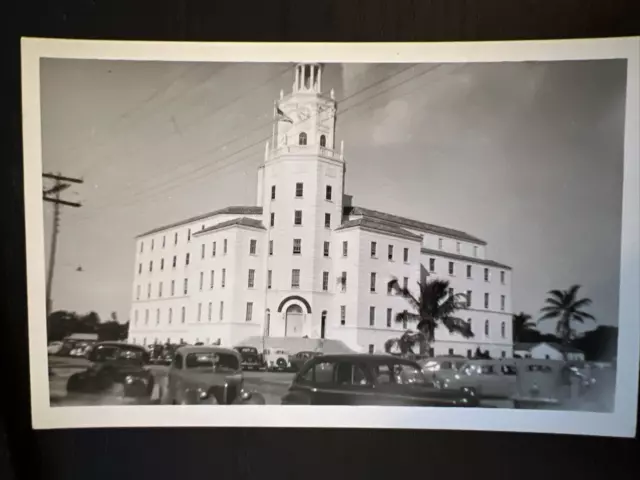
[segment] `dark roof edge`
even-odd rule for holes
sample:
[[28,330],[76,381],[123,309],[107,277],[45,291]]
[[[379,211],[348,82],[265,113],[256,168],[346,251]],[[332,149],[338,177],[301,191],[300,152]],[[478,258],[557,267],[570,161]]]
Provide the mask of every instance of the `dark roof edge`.
[[267,230],[264,226],[261,221],[256,220],[259,224],[255,224],[247,223],[246,220],[254,220],[247,217],[240,217],[232,219],[211,226],[202,230],[197,231],[192,234],[194,236],[200,236],[200,235],[215,231],[233,227],[241,227],[258,230]]
[[443,257],[465,261],[470,263],[474,263],[501,268],[509,270],[513,270],[511,266],[506,265],[493,260],[476,258],[477,257],[470,257],[432,249],[422,248],[421,251],[422,254],[442,256]]
[[373,225],[370,224],[354,223],[350,225],[344,224],[336,228],[334,231],[341,231],[346,230],[352,228],[358,228],[380,234],[384,234],[390,236],[402,238],[415,241],[420,241],[423,239],[421,237],[410,232],[406,231],[398,227],[392,227],[398,229],[397,233],[386,230],[377,228]]
[[[228,214],[261,215],[264,207],[250,206],[230,206],[210,212],[192,217],[179,221],[149,230],[136,236],[135,238],[139,238],[166,230],[180,226],[188,223],[197,221],[217,215]],[[242,213],[235,210],[242,210],[240,209],[251,210],[255,210],[255,213],[251,212]]]

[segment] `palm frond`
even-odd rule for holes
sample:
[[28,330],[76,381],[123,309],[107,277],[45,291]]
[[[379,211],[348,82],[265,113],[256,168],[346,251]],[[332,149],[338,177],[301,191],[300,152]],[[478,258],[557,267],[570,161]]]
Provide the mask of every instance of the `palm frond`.
[[465,338],[472,338],[475,336],[471,328],[470,323],[460,318],[454,317],[446,317],[442,319],[443,325],[447,328],[450,333],[458,333]]
[[587,298],[583,298],[581,299],[576,301],[572,303],[571,307],[575,310],[579,310],[580,308],[585,307],[591,305],[592,301],[591,299]]
[[549,312],[544,315],[538,319],[538,322],[544,321],[545,320],[557,318],[559,316],[559,312],[555,311],[551,312]]

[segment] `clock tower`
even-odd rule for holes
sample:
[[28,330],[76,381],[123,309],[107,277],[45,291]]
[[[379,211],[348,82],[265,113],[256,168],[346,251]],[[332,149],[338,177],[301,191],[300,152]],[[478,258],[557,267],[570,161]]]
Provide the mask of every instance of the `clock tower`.
[[335,149],[336,104],[333,91],[326,97],[322,90],[323,65],[314,63],[296,64],[291,94],[285,95],[281,91],[280,97],[274,104],[273,138],[266,145],[264,162],[258,173],[257,204],[263,208],[263,223],[267,231],[265,249],[267,253],[263,267],[268,279],[265,293],[267,330],[271,336],[306,336],[318,338],[323,335],[327,313],[331,308],[331,292],[334,286],[327,283],[334,277],[332,258],[339,247],[332,243],[333,230],[341,224],[345,167],[343,152]]

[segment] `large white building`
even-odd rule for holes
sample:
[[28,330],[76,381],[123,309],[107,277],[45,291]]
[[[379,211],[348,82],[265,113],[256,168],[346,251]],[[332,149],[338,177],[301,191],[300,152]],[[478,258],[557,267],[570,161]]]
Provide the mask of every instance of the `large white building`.
[[161,342],[215,343],[232,346],[251,336],[332,338],[361,351],[382,351],[386,340],[401,335],[406,326],[394,320],[397,313],[409,308],[406,300],[388,291],[387,284],[394,277],[414,290],[427,273],[448,280],[454,292],[469,294],[472,303],[458,314],[471,321],[475,337],[467,340],[442,328],[436,330],[435,354],[471,355],[477,347],[490,352],[493,357],[512,356],[511,268],[487,258],[487,243],[466,233],[352,205],[352,199],[344,193],[345,163],[342,149],[335,149],[336,103],[332,95],[324,96],[321,89],[322,67],[316,64],[297,65],[292,93],[276,101],[273,140],[266,145],[264,162],[258,169],[256,206],[231,206],[151,230],[138,237],[129,340],[141,344]]

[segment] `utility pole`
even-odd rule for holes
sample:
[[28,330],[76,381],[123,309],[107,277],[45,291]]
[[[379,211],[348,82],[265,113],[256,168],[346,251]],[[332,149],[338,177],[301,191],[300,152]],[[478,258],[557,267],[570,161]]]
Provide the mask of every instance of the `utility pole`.
[[60,198],[60,193],[70,187],[72,183],[82,184],[84,180],[75,178],[63,176],[59,174],[56,175],[48,173],[41,175],[47,179],[54,180],[54,185],[43,192],[43,201],[54,203],[54,215],[50,255],[47,275],[46,294],[46,313],[48,318],[52,311],[52,286],[54,273],[56,252],[57,248],[57,240],[60,224],[61,206],[68,206],[76,208],[82,207],[80,203],[67,201]]

